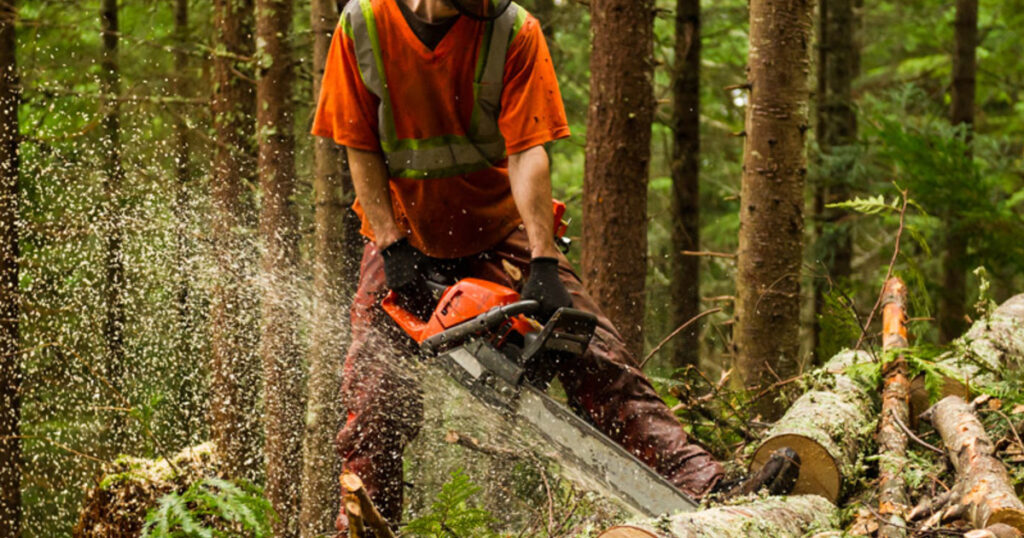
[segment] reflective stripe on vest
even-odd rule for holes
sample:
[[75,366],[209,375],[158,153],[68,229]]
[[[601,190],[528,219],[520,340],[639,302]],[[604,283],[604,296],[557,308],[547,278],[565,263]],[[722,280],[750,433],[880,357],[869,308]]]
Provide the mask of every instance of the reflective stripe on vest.
[[448,177],[469,173],[490,167],[505,157],[505,143],[498,125],[506,53],[510,43],[525,20],[526,11],[513,2],[500,18],[487,24],[481,37],[474,78],[474,103],[468,135],[450,135],[421,139],[401,139],[397,137],[390,93],[384,75],[383,59],[371,0],[354,0],[347,3],[342,16],[343,31],[353,40],[360,74],[365,87],[379,99],[378,116],[379,138],[391,177],[427,179]]

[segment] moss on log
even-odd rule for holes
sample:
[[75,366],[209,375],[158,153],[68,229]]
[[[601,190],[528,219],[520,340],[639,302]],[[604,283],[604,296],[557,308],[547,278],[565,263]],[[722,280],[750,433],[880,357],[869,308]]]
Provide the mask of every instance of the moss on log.
[[182,491],[194,482],[206,476],[213,476],[216,467],[212,442],[189,447],[172,457],[170,463],[164,459],[155,460],[123,456],[105,468],[99,485],[86,493],[83,507],[73,533],[74,538],[134,538],[139,536],[148,510],[156,505],[159,498],[173,491]]
[[1024,506],[1011,485],[1005,466],[993,456],[994,446],[974,412],[973,408],[958,396],[949,396],[936,404],[926,415],[941,436],[946,449],[957,472],[956,494],[952,502],[964,506],[966,519],[977,529],[1002,523],[1024,532]]
[[833,357],[816,377],[816,387],[802,395],[767,433],[764,440],[756,449],[751,460],[751,471],[756,472],[777,448],[789,447],[795,450],[801,458],[801,470],[793,493],[820,495],[835,503],[842,493],[844,485],[860,472],[861,455],[869,445],[870,437],[875,428],[877,418],[872,410],[872,388],[845,374],[850,367],[871,361],[868,353],[845,351]]
[[[938,399],[953,395],[969,400],[973,386],[988,384],[994,380],[993,373],[1007,369],[1019,369],[1024,363],[1024,294],[1019,294],[1006,301],[990,314],[975,322],[967,332],[953,343],[954,348],[936,359],[936,367],[944,374],[940,384]],[[911,390],[911,412],[915,417],[929,407],[931,401],[922,376],[913,379]]]
[[666,518],[613,527],[600,534],[598,538],[716,538],[767,537],[780,538],[805,536],[812,532],[833,529],[839,525],[838,510],[829,500],[817,495],[799,495],[783,497],[770,497],[734,505],[717,507],[690,513],[679,514]]

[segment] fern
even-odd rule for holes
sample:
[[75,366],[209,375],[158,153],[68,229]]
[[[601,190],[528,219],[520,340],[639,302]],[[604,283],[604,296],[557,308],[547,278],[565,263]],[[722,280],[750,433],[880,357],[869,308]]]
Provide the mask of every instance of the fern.
[[469,500],[480,491],[479,487],[472,483],[462,469],[457,469],[450,474],[450,479],[444,484],[435,501],[426,513],[409,522],[403,529],[403,535],[443,538],[490,537],[496,535],[488,527],[496,521],[487,510],[473,506]]
[[211,477],[193,484],[183,493],[170,493],[160,498],[156,507],[147,514],[142,536],[156,538],[209,538],[233,536],[250,536],[258,538],[271,536],[271,525],[275,518],[271,505],[262,495],[262,491],[256,486],[243,481],[238,483]]

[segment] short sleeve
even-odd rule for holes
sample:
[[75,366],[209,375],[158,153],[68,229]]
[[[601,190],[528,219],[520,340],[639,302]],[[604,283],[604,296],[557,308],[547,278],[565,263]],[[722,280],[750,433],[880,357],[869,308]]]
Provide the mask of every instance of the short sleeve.
[[334,33],[327,58],[316,112],[312,128],[312,134],[333,139],[338,144],[368,151],[380,151],[377,124],[378,99],[366,89],[360,74],[352,40],[343,30],[343,25],[339,24]]
[[527,15],[525,22],[511,43],[506,59],[499,123],[499,127],[505,140],[508,154],[513,154],[558,139],[568,137],[570,133],[554,68],[539,22],[531,15]]

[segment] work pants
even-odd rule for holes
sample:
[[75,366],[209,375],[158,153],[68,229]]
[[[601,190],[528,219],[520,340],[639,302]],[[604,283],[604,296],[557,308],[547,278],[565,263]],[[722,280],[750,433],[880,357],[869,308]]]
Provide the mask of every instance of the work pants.
[[[378,305],[387,291],[382,256],[371,242],[364,249],[359,286],[351,308],[352,343],[345,363],[342,399],[348,417],[337,437],[337,448],[348,470],[359,474],[383,516],[395,524],[400,520],[402,504],[402,453],[418,431],[423,418],[423,406],[417,381],[400,362],[416,351],[413,340],[404,334]],[[722,476],[722,466],[702,447],[690,441],[679,422],[640,371],[619,334],[588,295],[566,259],[559,254],[559,275],[573,298],[575,308],[596,314],[599,323],[588,349],[581,358],[564,367],[557,375],[568,396],[582,407],[591,421],[601,430],[686,493],[697,498],[708,491]],[[489,251],[461,260],[457,278],[477,277],[519,290],[528,276],[530,253],[526,232],[521,227]]]

